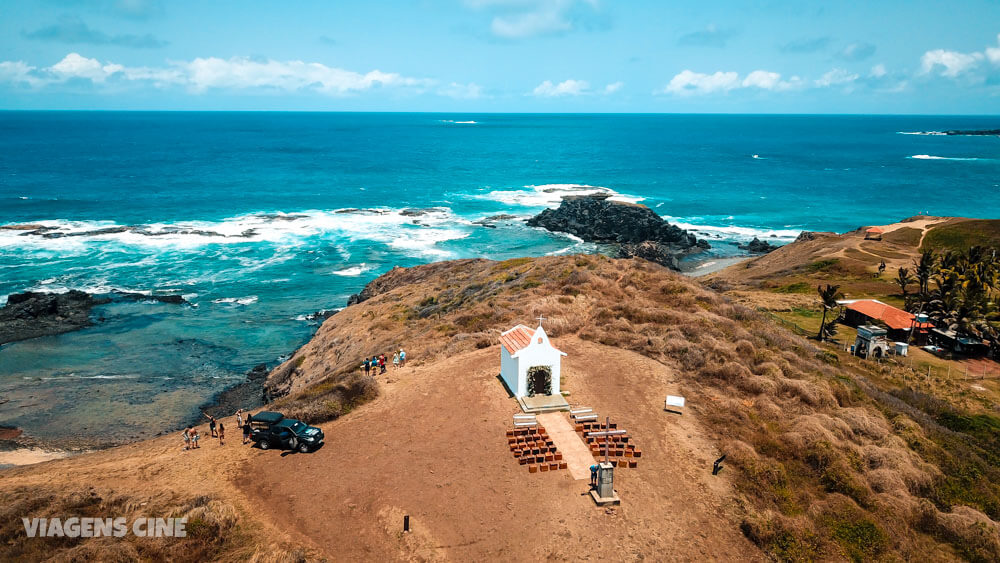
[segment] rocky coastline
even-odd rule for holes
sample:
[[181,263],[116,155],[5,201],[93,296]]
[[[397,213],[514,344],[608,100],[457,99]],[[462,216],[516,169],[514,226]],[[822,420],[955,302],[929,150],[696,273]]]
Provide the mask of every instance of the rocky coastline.
[[709,244],[695,235],[665,221],[647,206],[610,200],[610,194],[596,194],[564,196],[558,208],[545,210],[527,221],[528,226],[545,228],[550,231],[569,233],[585,241],[609,245],[616,249],[618,257],[627,258],[637,257],[658,263],[679,271],[679,261],[682,257],[709,249]]

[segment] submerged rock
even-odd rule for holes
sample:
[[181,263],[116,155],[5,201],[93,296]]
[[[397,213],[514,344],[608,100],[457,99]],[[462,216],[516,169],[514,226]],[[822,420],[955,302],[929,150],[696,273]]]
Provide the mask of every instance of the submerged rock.
[[74,290],[63,294],[29,292],[8,295],[7,305],[0,309],[0,344],[33,338],[70,332],[91,325],[90,312],[94,306],[108,303],[110,299],[96,297],[84,292]]
[[624,257],[641,257],[677,270],[677,260],[684,255],[709,249],[708,243],[698,239],[695,235],[665,221],[647,206],[609,200],[610,194],[599,194],[565,196],[557,209],[548,209],[527,221],[528,226],[545,228],[551,231],[564,232],[577,236],[585,241],[618,245],[619,254]]

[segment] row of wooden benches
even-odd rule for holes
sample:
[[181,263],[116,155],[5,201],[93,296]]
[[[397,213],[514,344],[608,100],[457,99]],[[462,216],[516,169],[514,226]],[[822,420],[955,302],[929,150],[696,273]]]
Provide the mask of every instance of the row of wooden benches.
[[599,459],[606,455],[610,458],[616,458],[618,467],[636,467],[642,451],[633,443],[627,431],[623,429],[619,429],[617,423],[612,422],[608,419],[601,421],[599,416],[590,407],[581,407],[570,410],[570,416],[574,423],[574,429],[584,439],[593,455]]

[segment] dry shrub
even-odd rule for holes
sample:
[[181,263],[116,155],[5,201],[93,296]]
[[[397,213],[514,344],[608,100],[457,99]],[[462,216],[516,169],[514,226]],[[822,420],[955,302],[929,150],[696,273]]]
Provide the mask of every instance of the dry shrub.
[[827,390],[814,383],[804,380],[797,380],[784,378],[779,381],[779,392],[791,395],[800,399],[808,405],[814,407],[831,406],[837,403],[831,393]]
[[784,377],[781,368],[773,362],[769,361],[765,361],[765,362],[758,364],[754,370],[759,375],[769,377],[774,379],[778,379]]
[[843,408],[838,411],[837,415],[847,423],[855,435],[863,436],[877,441],[885,438],[889,433],[888,424],[880,414],[863,408],[856,407],[854,408]]
[[744,358],[756,358],[756,348],[753,343],[746,339],[737,340],[735,347],[736,353]]
[[897,472],[889,469],[877,469],[866,473],[865,476],[871,489],[877,493],[884,493],[902,490],[907,492],[909,489]]
[[965,558],[971,561],[994,562],[1000,555],[1000,529],[997,524],[977,510],[963,506],[954,507],[950,513],[940,512],[929,501],[922,501],[918,509],[917,519],[922,530],[955,546]]

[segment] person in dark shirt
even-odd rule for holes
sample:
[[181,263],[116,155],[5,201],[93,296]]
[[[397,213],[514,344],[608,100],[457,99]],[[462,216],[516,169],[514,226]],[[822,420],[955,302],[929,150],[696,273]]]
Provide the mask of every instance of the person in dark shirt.
[[203,413],[203,415],[209,419],[210,423],[209,422],[210,432],[212,437],[217,437],[216,424],[216,420],[213,416]]

